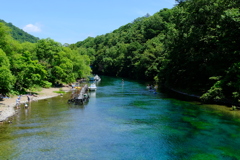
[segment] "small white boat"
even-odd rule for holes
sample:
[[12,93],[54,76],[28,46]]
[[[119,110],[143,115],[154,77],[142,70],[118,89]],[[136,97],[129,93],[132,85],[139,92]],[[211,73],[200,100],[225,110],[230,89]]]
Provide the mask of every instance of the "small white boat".
[[95,91],[97,88],[95,83],[94,83],[92,84],[87,88],[91,91]]
[[94,78],[95,81],[101,81],[101,78],[97,75],[95,75]]

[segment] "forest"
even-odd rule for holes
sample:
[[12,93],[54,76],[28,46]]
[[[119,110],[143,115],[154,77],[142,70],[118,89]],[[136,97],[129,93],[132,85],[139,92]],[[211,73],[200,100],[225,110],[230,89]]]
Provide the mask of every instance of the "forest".
[[240,31],[240,2],[233,0],[178,0],[179,3],[171,9],[163,9],[151,16],[139,17],[132,22],[122,26],[110,33],[104,35],[100,35],[94,38],[90,37],[75,44],[70,45],[70,48],[77,49],[83,54],[89,55],[93,71],[100,74],[132,78],[134,79],[154,81],[160,85],[164,86],[192,94],[200,95],[203,102],[214,101],[229,101],[238,103],[240,98],[240,47],[239,43]]
[[35,43],[27,42],[20,42],[12,37],[11,31],[9,27],[3,23],[0,22],[0,89],[0,93],[7,96],[12,95],[20,94],[30,90],[31,91],[37,88],[45,87],[46,88],[51,87],[57,84],[67,84],[73,82],[75,82],[77,78],[81,78],[86,77],[91,74],[90,61],[89,57],[86,55],[81,55],[77,50],[73,50],[49,38],[39,40]]
[[240,2],[233,0],[178,0],[179,3],[171,9],[163,9],[153,15],[148,15],[137,18],[130,23],[122,26],[110,33],[93,37],[89,37],[84,40],[68,46],[64,46],[57,42],[51,39],[43,39],[39,40],[35,43],[21,42],[13,40],[7,26],[0,22],[0,91],[6,93],[29,89],[38,85],[43,87],[51,85],[57,82],[61,82],[68,83],[73,81],[77,78],[86,76],[91,73],[91,68],[94,73],[122,77],[126,77],[139,80],[152,81],[160,86],[164,86],[168,88],[172,88],[186,93],[200,95],[202,102],[217,101],[230,101],[238,104],[240,100],[240,48],[239,44],[240,30]]
[[36,37],[35,37],[30,34],[26,32],[21,29],[20,29],[12,24],[13,23],[8,23],[3,20],[0,19],[0,22],[4,23],[7,26],[11,29],[10,32],[10,33],[13,38],[14,39],[20,42],[30,42],[35,43],[40,39]]

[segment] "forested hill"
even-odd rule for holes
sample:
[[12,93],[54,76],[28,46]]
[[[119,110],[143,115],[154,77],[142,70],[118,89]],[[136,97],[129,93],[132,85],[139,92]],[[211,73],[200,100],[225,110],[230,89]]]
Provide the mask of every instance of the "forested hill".
[[14,39],[20,42],[27,42],[36,43],[39,39],[39,38],[32,36],[34,35],[29,34],[21,29],[13,25],[12,23],[8,23],[3,20],[0,19],[0,23],[1,22],[8,26],[11,30],[11,34]]
[[64,46],[60,43],[53,40],[49,38],[39,40],[35,43],[25,42],[20,42],[14,39],[10,33],[10,28],[3,23],[0,22],[0,94],[4,95],[17,94],[22,94],[27,92],[25,91],[33,91],[37,88],[44,87],[48,87],[55,86],[55,84],[59,84],[64,83],[66,84],[74,82],[79,78],[87,78],[91,74],[90,61],[89,57],[86,55],[82,55],[76,50],[72,50],[68,47]]
[[77,49],[82,54],[88,54],[92,61],[92,68],[95,73],[99,73],[139,79],[154,80],[158,83],[176,89],[202,95],[201,97],[203,101],[214,100],[223,100],[230,99],[238,103],[240,96],[240,26],[240,2],[231,0],[192,0],[180,1],[181,3],[171,9],[163,9],[149,17],[141,17],[136,19],[131,23],[124,25],[110,33],[98,36],[94,38],[90,37],[83,41],[78,42],[69,46],[73,49]]

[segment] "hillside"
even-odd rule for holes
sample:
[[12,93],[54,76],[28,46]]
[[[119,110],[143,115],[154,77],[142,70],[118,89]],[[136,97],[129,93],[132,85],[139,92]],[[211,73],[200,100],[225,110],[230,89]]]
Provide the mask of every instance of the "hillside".
[[36,37],[35,37],[30,34],[29,34],[21,29],[13,25],[12,23],[8,23],[3,20],[0,19],[0,22],[4,23],[7,26],[11,29],[11,34],[14,39],[20,42],[28,42],[35,43],[40,39]]
[[159,84],[182,91],[200,95],[203,101],[221,100],[226,100],[230,99],[238,103],[240,100],[240,69],[240,49],[238,44],[240,43],[240,9],[240,3],[230,0],[221,0],[217,1],[213,0],[187,0],[180,3],[172,9],[163,9],[149,17],[139,17],[131,23],[124,25],[112,32],[94,38],[90,37],[85,40],[69,46],[82,54],[88,54],[92,61],[92,68],[95,73],[126,77],[137,79],[152,80]]
[[83,78],[87,78],[91,74],[90,61],[89,57],[85,55],[81,55],[77,52],[49,38],[45,39],[38,40],[37,43],[26,42],[22,43],[12,38],[9,27],[5,23],[0,22],[0,87],[0,94],[6,96],[24,94],[30,91],[34,91],[39,88],[48,88],[52,86],[59,86],[59,84],[69,84],[77,81],[75,79]]

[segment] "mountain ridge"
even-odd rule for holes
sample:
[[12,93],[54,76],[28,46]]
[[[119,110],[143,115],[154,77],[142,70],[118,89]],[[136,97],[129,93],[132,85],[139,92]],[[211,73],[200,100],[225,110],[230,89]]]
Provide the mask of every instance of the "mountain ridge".
[[11,32],[10,32],[13,38],[18,41],[21,42],[28,42],[35,43],[39,40],[40,40],[39,38],[32,35],[28,33],[17,27],[11,23],[10,22],[8,23],[1,19],[0,18],[0,22],[4,23],[7,26],[11,29]]

